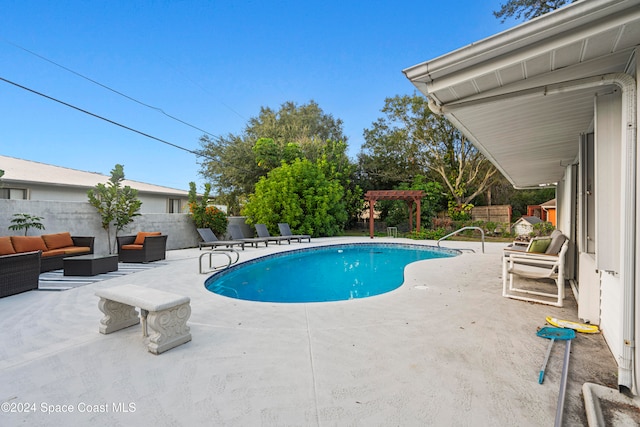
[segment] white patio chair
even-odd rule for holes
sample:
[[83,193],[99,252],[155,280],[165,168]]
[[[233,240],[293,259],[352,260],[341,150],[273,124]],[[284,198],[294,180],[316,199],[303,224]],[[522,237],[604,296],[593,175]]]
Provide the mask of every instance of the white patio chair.
[[[565,239],[557,255],[527,252],[505,253],[503,260],[503,296],[509,298],[540,303],[554,306],[562,307],[565,294],[565,255],[568,249],[569,241]],[[550,287],[548,280],[554,280],[556,289],[554,293],[544,289]],[[535,279],[533,280],[521,280],[519,285],[514,284],[515,275],[523,279]]]

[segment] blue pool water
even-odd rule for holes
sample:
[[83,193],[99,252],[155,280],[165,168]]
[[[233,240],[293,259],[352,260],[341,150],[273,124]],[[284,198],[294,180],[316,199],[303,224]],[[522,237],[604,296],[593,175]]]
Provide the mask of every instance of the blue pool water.
[[404,269],[407,264],[420,260],[455,256],[458,252],[449,250],[408,244],[355,244],[335,245],[291,251],[267,256],[234,266],[212,276],[205,281],[205,286],[209,291],[232,298],[255,301],[290,303],[336,301],[363,298],[388,292],[397,288],[404,282]]

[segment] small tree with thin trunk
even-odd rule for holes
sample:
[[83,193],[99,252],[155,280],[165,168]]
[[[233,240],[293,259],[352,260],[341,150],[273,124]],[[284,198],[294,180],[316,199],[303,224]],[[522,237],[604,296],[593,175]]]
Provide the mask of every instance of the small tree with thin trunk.
[[[116,247],[115,238],[121,230],[133,221],[134,217],[140,215],[139,211],[142,203],[137,197],[137,190],[133,189],[129,186],[122,186],[122,182],[124,178],[123,166],[117,163],[111,173],[111,177],[106,185],[101,183],[97,184],[95,188],[88,191],[89,203],[96,208],[101,217],[101,223],[102,227],[107,233],[109,249],[110,254],[114,252]],[[111,238],[111,230],[113,226],[115,233],[113,242]]]
[[30,228],[39,229],[41,230],[45,228],[41,221],[43,218],[38,216],[22,213],[17,213],[19,214],[14,214],[11,220],[12,225],[9,226],[9,229],[15,231],[25,229],[25,236],[27,236],[28,231]]

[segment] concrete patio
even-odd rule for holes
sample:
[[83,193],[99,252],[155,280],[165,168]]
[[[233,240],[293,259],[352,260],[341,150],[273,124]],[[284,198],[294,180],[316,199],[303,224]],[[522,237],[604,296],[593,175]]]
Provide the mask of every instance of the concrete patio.
[[[562,341],[555,344],[542,386],[537,377],[549,342],[536,336],[537,329],[545,325],[545,315],[578,321],[575,302],[569,292],[564,309],[511,300],[501,297],[501,252],[506,244],[488,243],[483,255],[477,242],[444,242],[443,247],[476,249],[453,258],[429,260],[411,264],[406,270],[404,285],[392,292],[370,298],[340,302],[299,304],[258,303],[231,299],[208,292],[202,285],[207,276],[198,274],[198,249],[168,251],[167,265],[61,292],[35,291],[0,299],[0,380],[0,425],[194,426],[199,425],[234,426],[478,426],[533,426],[554,424],[564,349]],[[157,356],[146,351],[139,325],[107,335],[97,333],[100,317],[95,290],[130,283],[190,296],[192,313],[188,323],[194,340]],[[578,334],[572,345],[564,425],[587,425],[581,388],[585,381],[616,388],[617,366],[601,335]],[[365,241],[369,238],[316,239],[308,243],[245,249],[241,261],[273,252],[329,243]],[[408,240],[380,238],[375,241],[416,242]],[[21,408],[20,413],[5,412],[6,408]]]

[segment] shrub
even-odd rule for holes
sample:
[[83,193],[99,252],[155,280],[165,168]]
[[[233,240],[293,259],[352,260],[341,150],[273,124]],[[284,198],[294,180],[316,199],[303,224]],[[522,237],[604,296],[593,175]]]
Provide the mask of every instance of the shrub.
[[419,232],[415,231],[408,232],[406,237],[416,240],[437,240],[447,235],[448,231],[443,228],[439,228],[435,229],[424,229]]
[[283,163],[280,167],[271,170],[266,177],[261,177],[255,187],[255,192],[250,195],[248,203],[244,206],[243,213],[248,217],[247,224],[265,223],[268,228],[274,228],[278,222],[285,222],[290,224],[292,231],[296,234],[308,234],[314,237],[325,236],[334,236],[341,233],[347,220],[347,212],[344,199],[345,192],[343,187],[338,180],[325,176],[322,163],[313,163],[308,160],[297,159],[290,164]]
[[449,219],[448,217],[442,218],[438,218],[434,217],[432,220],[432,224],[433,228],[443,228],[448,230],[452,229],[453,222],[450,217]]
[[189,201],[189,208],[190,214],[197,228],[209,228],[217,235],[222,235],[226,234],[228,221],[227,216],[224,212],[214,206],[209,206],[209,195],[211,187],[210,184],[205,184],[205,190],[201,199],[197,201],[196,192],[196,186],[194,182],[190,182]]
[[532,225],[533,230],[530,234],[531,237],[545,236],[549,235],[555,230],[555,226],[550,222],[544,222],[533,224],[533,227]]

